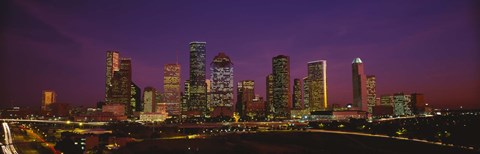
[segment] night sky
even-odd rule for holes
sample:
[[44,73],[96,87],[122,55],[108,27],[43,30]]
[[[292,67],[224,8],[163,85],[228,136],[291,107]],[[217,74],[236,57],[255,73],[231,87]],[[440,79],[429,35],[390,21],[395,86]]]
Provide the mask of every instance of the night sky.
[[192,41],[207,41],[207,63],[209,64],[218,52],[225,52],[234,62],[234,82],[251,79],[256,81],[255,92],[265,97],[265,76],[271,72],[271,58],[280,54],[289,55],[291,62],[291,80],[307,76],[307,62],[315,60],[327,60],[328,103],[346,104],[352,102],[351,61],[358,56],[364,61],[366,73],[377,76],[377,96],[403,91],[425,93],[426,102],[436,107],[447,108],[480,108],[480,79],[479,10],[478,3],[466,0],[356,1],[277,1],[128,1],[111,0],[97,1],[43,1],[7,0],[0,2],[1,17],[0,30],[1,39],[0,56],[1,79],[0,84],[0,106],[41,106],[41,91],[48,88],[57,92],[57,100],[75,105],[93,106],[97,101],[104,99],[105,68],[105,55],[107,50],[119,50],[121,57],[132,57],[133,81],[142,88],[150,86],[163,90],[163,65],[169,63],[175,63],[177,51],[182,69],[182,92],[184,80],[188,79],[188,43]]

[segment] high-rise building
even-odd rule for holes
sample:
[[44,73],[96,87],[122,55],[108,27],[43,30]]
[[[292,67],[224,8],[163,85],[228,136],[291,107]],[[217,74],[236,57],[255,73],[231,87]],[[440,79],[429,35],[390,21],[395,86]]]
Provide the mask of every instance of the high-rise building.
[[248,104],[252,103],[254,98],[255,98],[254,85],[254,81],[252,80],[244,80],[237,83],[237,99],[236,110],[238,114],[239,112],[240,117],[245,118],[246,116],[246,111]]
[[56,93],[54,91],[50,90],[44,90],[42,93],[42,104],[41,108],[42,112],[47,112],[49,110],[49,106],[54,103],[56,102]]
[[293,96],[292,95],[293,101],[293,108],[296,109],[302,109],[303,107],[302,96],[303,98],[302,91],[303,91],[302,84],[300,79],[294,79]]
[[371,113],[372,113],[372,109],[376,104],[377,99],[376,94],[376,77],[373,75],[368,75],[366,79],[367,83],[366,82],[367,94],[368,112]]
[[309,107],[310,111],[314,111],[325,110],[327,107],[327,99],[326,68],[326,61],[324,60],[316,60],[318,61],[314,61],[308,62],[308,74],[309,102]]
[[180,82],[181,78],[180,74],[181,70],[181,68],[179,64],[166,64],[164,67],[164,94],[166,106],[166,110],[169,116],[170,115],[176,116],[180,115],[181,107]]
[[267,116],[273,114],[274,110],[273,105],[273,82],[274,84],[273,76],[272,74],[268,74],[266,78],[266,96],[265,111]]
[[135,83],[131,82],[131,93],[130,106],[131,106],[133,111],[137,111],[138,112],[143,111],[143,106],[141,98],[141,90]]
[[216,56],[215,56],[211,64],[211,88],[212,102],[211,107],[226,106],[224,107],[232,108],[233,106],[233,64],[229,57],[225,53],[221,52]]
[[366,76],[364,72],[364,67],[362,62],[360,58],[355,58],[352,63],[352,72],[353,92],[353,106],[363,111],[368,111],[367,100],[367,93],[366,80]]
[[184,83],[184,92],[182,96],[182,102],[181,109],[182,113],[187,112],[188,110],[188,102],[190,95],[190,81],[188,80],[187,79]]
[[309,103],[310,105],[309,100],[309,82],[308,77],[304,77],[303,80],[303,103],[304,107],[302,108],[309,110],[310,106]]
[[412,115],[411,97],[412,96],[407,94],[401,93],[397,93],[393,95],[394,105],[394,114],[398,116],[408,115]]
[[121,103],[125,104],[126,110],[126,115],[130,115],[132,109],[130,105],[131,101],[131,87],[132,79],[131,60],[128,58],[121,58],[120,63],[120,70],[114,72],[114,75],[111,81],[112,85],[113,86],[109,89],[110,91],[110,97],[107,102],[107,104],[110,103]]
[[156,93],[157,95],[156,89],[152,87],[145,87],[143,94],[143,98],[144,110],[142,110],[146,113],[152,113],[156,111],[157,100],[156,100],[157,98]]
[[423,114],[425,111],[425,103],[426,105],[424,98],[424,94],[418,93],[415,93],[411,94],[411,105],[413,109],[411,110],[413,110],[413,114]]
[[290,110],[292,107],[292,103],[290,87],[290,61],[288,56],[282,55],[278,55],[272,59],[272,73],[274,82],[273,83],[273,100],[274,114],[275,118],[290,118]]
[[207,79],[205,80],[207,92],[207,108],[208,110],[206,111],[213,111],[214,109],[212,104],[213,100],[211,90],[211,80],[209,79]]
[[119,59],[120,61],[119,52],[117,51],[107,51],[106,54],[106,71],[105,90],[105,101],[108,102],[109,102],[110,95],[109,97],[110,89],[113,86],[111,81],[114,76],[114,72],[119,71],[120,69],[120,64]]
[[207,109],[207,89],[205,79],[206,81],[206,42],[192,42],[189,44],[190,50],[190,75],[189,79],[190,83],[190,95],[188,103],[188,107],[189,111],[200,111],[205,116]]

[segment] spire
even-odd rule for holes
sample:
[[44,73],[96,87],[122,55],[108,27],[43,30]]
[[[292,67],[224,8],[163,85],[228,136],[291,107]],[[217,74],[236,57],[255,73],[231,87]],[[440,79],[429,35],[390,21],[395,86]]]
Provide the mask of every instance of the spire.
[[358,57],[356,58],[351,62],[354,63],[362,63],[362,60]]

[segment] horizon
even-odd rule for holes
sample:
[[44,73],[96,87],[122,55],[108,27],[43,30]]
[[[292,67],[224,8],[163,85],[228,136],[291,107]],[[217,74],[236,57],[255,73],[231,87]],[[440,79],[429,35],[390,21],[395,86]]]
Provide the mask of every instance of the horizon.
[[[308,61],[327,60],[328,105],[352,103],[351,61],[359,56],[364,64],[366,75],[375,75],[377,79],[377,96],[399,92],[424,94],[426,102],[435,108],[466,109],[480,109],[480,64],[477,59],[480,55],[479,37],[475,19],[480,16],[478,10],[470,5],[475,1],[424,1],[413,4],[401,1],[370,3],[352,2],[346,5],[333,2],[301,2],[294,5],[284,2],[231,2],[237,5],[221,1],[208,3],[191,2],[186,5],[179,2],[151,2],[131,5],[123,1],[113,4],[105,2],[90,3],[82,2],[61,2],[7,1],[3,8],[7,20],[1,23],[2,37],[0,65],[8,74],[2,77],[1,106],[40,106],[42,90],[52,90],[56,92],[58,102],[69,103],[73,106],[95,106],[97,101],[104,101],[105,65],[106,51],[111,50],[119,51],[121,58],[132,58],[132,81],[140,87],[143,95],[144,88],[150,86],[163,92],[163,65],[178,62],[181,66],[181,92],[184,81],[188,79],[188,42],[206,41],[206,78],[210,78],[210,63],[218,53],[223,52],[230,57],[234,66],[234,88],[240,80],[255,80],[255,92],[265,98],[265,78],[272,70],[271,61],[274,56],[285,55],[290,57],[290,89],[293,90],[293,79],[306,77]],[[116,10],[130,10],[125,12]]]

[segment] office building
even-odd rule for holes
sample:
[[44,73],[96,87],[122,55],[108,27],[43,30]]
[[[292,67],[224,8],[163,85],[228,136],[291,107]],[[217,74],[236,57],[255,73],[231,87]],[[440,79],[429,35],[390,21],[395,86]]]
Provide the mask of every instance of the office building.
[[318,61],[314,61],[308,62],[308,88],[309,97],[308,95],[309,101],[309,108],[311,112],[316,111],[325,110],[327,107],[327,99],[326,68],[326,61],[324,60],[316,60]]
[[367,84],[366,82],[367,94],[367,98],[368,112],[371,113],[372,113],[372,109],[376,104],[377,99],[376,94],[376,77],[374,75],[370,75],[366,77]]
[[41,108],[42,112],[47,113],[49,110],[49,106],[54,103],[56,102],[56,93],[54,91],[50,90],[44,90],[42,93],[42,104]]
[[115,72],[120,70],[120,59],[119,52],[117,51],[107,51],[106,54],[106,71],[105,90],[105,101],[108,102],[109,102],[110,95],[109,97],[110,89],[113,85],[111,80],[113,79],[114,73]]
[[303,90],[302,83],[300,79],[294,79],[293,94],[292,99],[293,97],[292,103],[293,101],[293,108],[298,110],[303,108],[303,103],[302,99],[303,95],[302,96]]
[[273,83],[273,101],[274,113],[274,117],[279,119],[290,118],[290,110],[292,107],[292,103],[290,85],[290,60],[288,56],[282,55],[278,55],[272,59],[272,73],[274,82]]
[[352,63],[352,73],[353,93],[353,107],[363,111],[368,111],[367,98],[366,77],[366,76],[364,72],[364,67],[363,63],[360,58],[355,58]]
[[393,95],[394,105],[394,115],[399,116],[412,115],[411,97],[411,95],[405,94],[403,92],[401,93],[397,93]]
[[168,114],[169,115],[176,116],[180,115],[181,111],[181,97],[180,82],[181,78],[180,74],[181,72],[181,68],[179,64],[168,64],[164,65],[164,96],[165,102],[167,105],[166,110]]
[[190,72],[189,81],[190,91],[188,105],[188,111],[198,111],[202,116],[206,114],[207,110],[207,89],[205,79],[206,81],[206,42],[192,42],[189,44],[190,50]]
[[151,87],[145,87],[143,94],[143,100],[144,108],[143,112],[147,113],[151,113],[156,111],[157,96],[156,95],[157,93],[155,88]]
[[220,52],[217,56],[215,56],[211,64],[210,63],[211,69],[211,90],[212,102],[210,107],[214,108],[220,106],[224,107],[233,108],[233,100],[234,102],[233,93],[233,64],[230,58],[224,53]]

